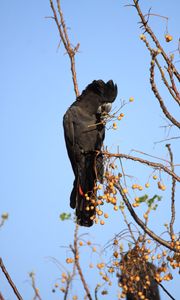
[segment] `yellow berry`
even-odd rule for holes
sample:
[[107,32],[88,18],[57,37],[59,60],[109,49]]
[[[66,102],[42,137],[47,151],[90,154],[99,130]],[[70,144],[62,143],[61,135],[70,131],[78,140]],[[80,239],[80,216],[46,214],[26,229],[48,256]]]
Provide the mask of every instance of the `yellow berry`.
[[163,256],[166,256],[167,255],[167,251],[164,250],[162,253]]
[[173,241],[174,240],[176,239],[176,235],[173,234],[171,237]]
[[144,34],[141,34],[140,37],[140,39],[144,41],[145,39],[146,41],[146,38]]
[[10,215],[6,212],[2,213],[1,217],[3,220],[7,220],[9,216]]
[[148,214],[144,213],[146,214],[143,215],[146,220],[148,219]]
[[164,185],[162,185],[161,190],[164,191],[166,190],[166,186]]
[[117,129],[117,124],[115,123],[113,123],[113,129]]
[[138,185],[137,184],[133,184],[132,187],[132,189],[134,189],[138,188]]
[[134,97],[130,97],[129,100],[129,102],[133,102],[134,101]]
[[135,281],[140,281],[140,277],[138,275],[136,276],[135,277]]
[[114,257],[117,258],[118,258],[119,255],[117,251],[116,250],[113,254]]
[[101,210],[98,210],[97,213],[100,217],[103,213]]
[[166,42],[168,42],[172,41],[173,38],[170,34],[166,34],[165,37]]

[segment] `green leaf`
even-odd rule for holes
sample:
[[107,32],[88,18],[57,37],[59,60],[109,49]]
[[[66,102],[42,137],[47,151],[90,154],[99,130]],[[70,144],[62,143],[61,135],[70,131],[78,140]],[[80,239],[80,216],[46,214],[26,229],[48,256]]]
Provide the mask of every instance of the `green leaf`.
[[60,217],[61,221],[69,220],[71,217],[71,213],[64,213],[60,214],[59,219]]
[[[161,198],[163,197],[156,195],[155,194],[152,198],[148,199],[147,203],[149,207],[153,206],[151,205],[154,204],[155,200],[160,201],[161,201]],[[156,206],[155,210],[157,208]]]
[[139,203],[146,202],[147,198],[148,200],[148,195],[145,194],[145,195],[141,197],[140,196],[138,201]]

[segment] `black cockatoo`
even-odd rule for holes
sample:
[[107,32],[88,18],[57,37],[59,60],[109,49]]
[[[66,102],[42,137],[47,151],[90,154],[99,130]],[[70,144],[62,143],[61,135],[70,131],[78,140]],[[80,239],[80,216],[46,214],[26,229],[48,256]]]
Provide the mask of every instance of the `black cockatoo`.
[[65,140],[68,154],[75,177],[73,189],[70,198],[70,205],[72,208],[76,208],[77,223],[82,226],[90,227],[93,223],[93,219],[95,212],[94,207],[87,208],[89,198],[95,197],[94,187],[97,181],[102,182],[103,178],[103,158],[101,153],[98,153],[101,149],[105,135],[105,127],[102,121],[103,119],[103,115],[109,112],[113,102],[117,95],[117,86],[111,79],[106,83],[101,80],[95,80],[90,84],[86,88],[73,104],[72,104],[63,117],[63,121]]

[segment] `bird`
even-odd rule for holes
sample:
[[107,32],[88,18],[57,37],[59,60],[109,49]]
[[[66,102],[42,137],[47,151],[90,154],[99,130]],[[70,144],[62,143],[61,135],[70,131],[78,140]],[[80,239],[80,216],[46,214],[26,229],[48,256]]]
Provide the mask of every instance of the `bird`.
[[67,151],[75,177],[72,191],[70,197],[70,207],[76,210],[76,220],[77,224],[87,227],[92,226],[94,222],[95,208],[92,204],[88,211],[88,200],[96,197],[96,193],[94,188],[97,182],[103,183],[103,175],[104,171],[103,162],[103,156],[101,152],[105,135],[105,125],[103,121],[104,116],[110,112],[112,105],[117,96],[118,89],[116,84],[111,79],[105,83],[103,80],[93,80],[82,92],[67,110],[63,117],[63,121],[64,135]]

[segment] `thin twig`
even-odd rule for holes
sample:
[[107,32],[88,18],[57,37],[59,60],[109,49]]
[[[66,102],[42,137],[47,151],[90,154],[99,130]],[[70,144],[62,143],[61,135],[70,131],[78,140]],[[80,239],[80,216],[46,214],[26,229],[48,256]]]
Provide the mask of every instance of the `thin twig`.
[[95,292],[94,290],[95,294],[95,300],[98,300],[98,293],[99,287],[98,283],[96,287],[95,288]]
[[[172,182],[171,199],[171,216],[170,227],[170,231],[171,239],[174,233],[173,227],[175,220],[175,191],[176,181],[172,176]],[[169,152],[171,163],[171,168],[174,173],[173,155],[170,144],[167,144],[166,146]]]
[[90,300],[92,300],[92,296],[91,295],[88,287],[83,274],[82,271],[79,261],[79,255],[77,242],[78,240],[78,229],[79,227],[77,223],[76,225],[74,235],[74,246],[70,245],[70,247],[74,255],[75,262],[76,266],[77,269],[81,280],[85,291],[86,291],[87,298]]
[[67,298],[69,290],[70,284],[72,280],[72,278],[70,275],[67,279],[66,284],[67,282],[66,287],[64,295],[64,300],[67,300]]
[[167,21],[168,21],[168,17],[157,14],[153,13],[147,13],[149,14],[145,14],[144,17],[149,16],[147,17],[152,16],[154,16],[162,18],[166,20]]
[[179,139],[180,137],[180,136],[176,136],[178,137],[173,137],[165,139],[158,141],[154,142],[154,144],[163,143],[161,142],[169,141],[175,139]]
[[152,90],[155,96],[159,102],[161,108],[164,114],[173,124],[179,128],[180,128],[180,124],[169,112],[166,106],[165,105],[163,100],[159,92],[155,82],[155,71],[154,73],[155,65],[155,54],[153,54],[152,57],[150,69],[150,81]]
[[120,183],[116,183],[115,185],[117,189],[120,193],[125,204],[129,211],[131,215],[135,221],[149,236],[155,240],[160,244],[173,251],[179,253],[179,249],[178,251],[177,249],[172,247],[169,242],[166,241],[161,238],[148,228],[145,224],[137,215],[131,205],[126,195],[123,190],[123,188]]
[[67,28],[65,22],[62,10],[61,9],[60,0],[56,0],[58,9],[58,12],[60,17],[60,21],[59,22],[55,7],[54,6],[53,0],[50,0],[50,5],[53,12],[54,18],[54,19],[58,28],[59,34],[65,48],[68,54],[70,61],[72,77],[73,80],[74,90],[77,98],[79,95],[76,72],[75,67],[75,55],[77,52],[79,48],[80,44],[79,43],[75,46],[77,47],[72,48],[67,32]]
[[0,258],[0,267],[6,278],[8,282],[9,283],[13,290],[15,295],[16,295],[17,299],[22,300],[23,300],[23,299],[20,294],[17,288],[11,278],[3,262],[2,258]]
[[171,170],[162,164],[161,163],[157,163],[146,160],[145,160],[141,158],[136,157],[125,154],[120,153],[118,154],[113,154],[106,151],[102,151],[102,154],[108,157],[116,157],[123,158],[139,162],[146,165],[153,167],[153,168],[162,170],[173,177],[174,178],[179,182],[180,182],[180,177]]
[[124,218],[124,220],[127,226],[131,236],[134,242],[136,243],[136,241],[135,237],[131,228],[131,225],[128,221],[126,215],[124,211],[125,210],[120,208],[122,214]]
[[160,287],[161,285],[161,287],[166,294],[173,300],[176,300],[167,290],[161,283],[157,282]]
[[173,79],[173,75],[170,69],[168,69],[168,73],[170,77],[172,86],[169,85],[168,81],[165,76],[164,72],[157,59],[158,58],[155,58],[155,62],[161,74],[162,79],[169,92],[174,99],[179,105],[180,103],[180,95],[177,90],[176,86]]
[[156,45],[157,48],[161,50],[162,55],[164,59],[167,63],[168,66],[170,66],[178,80],[180,80],[180,75],[176,69],[174,65],[167,55],[166,53],[160,44],[160,43],[152,30],[148,25],[148,23],[145,18],[140,8],[139,4],[137,0],[133,0],[134,4],[134,8],[135,7],[140,18],[143,26],[146,32],[149,34]]
[[42,300],[42,299],[39,293],[39,290],[36,286],[35,279],[35,275],[32,271],[29,275],[31,279],[32,288],[33,288],[35,295],[34,293],[34,297],[33,300],[40,299],[38,300]]
[[139,150],[133,149],[129,152],[132,153],[130,152],[135,152],[149,157],[159,160],[164,161],[164,162],[169,164],[170,166],[170,162],[168,160],[155,156],[144,152]]
[[160,53],[162,54],[162,50],[161,49],[155,50],[152,48],[151,48],[150,44],[146,38],[144,37],[142,40],[146,46],[150,53],[152,58],[152,60],[154,65],[154,61],[155,62],[161,74],[162,79],[169,92],[176,102],[180,105],[180,95],[177,89],[174,81],[173,74],[172,70],[170,66],[166,67],[166,69],[168,73],[171,83],[171,87],[168,82],[168,81],[165,76],[163,69],[158,61],[157,56],[161,54]]
[[5,300],[5,299],[1,293],[0,291],[0,300]]

